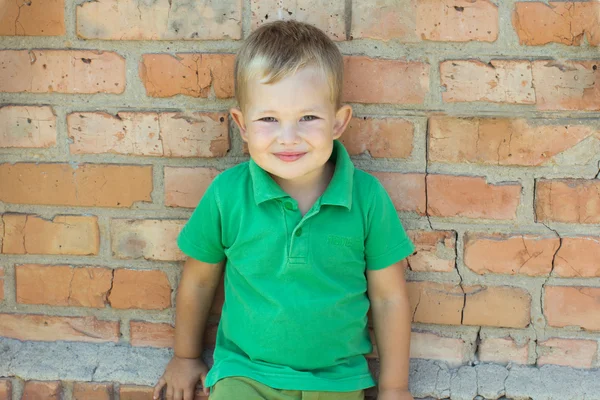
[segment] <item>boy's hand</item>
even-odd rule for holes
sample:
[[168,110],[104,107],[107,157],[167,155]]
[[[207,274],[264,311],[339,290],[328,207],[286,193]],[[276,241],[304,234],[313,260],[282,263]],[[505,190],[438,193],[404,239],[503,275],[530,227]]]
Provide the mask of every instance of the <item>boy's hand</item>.
[[200,379],[204,394],[209,395],[209,390],[204,385],[208,369],[204,362],[199,358],[196,359],[182,358],[174,356],[168,364],[162,376],[159,380],[154,389],[153,399],[158,399],[163,388],[166,386],[164,399],[171,400],[193,400],[195,393],[195,387]]
[[378,395],[377,400],[414,400],[412,395],[408,390],[396,389],[384,389],[379,391]]

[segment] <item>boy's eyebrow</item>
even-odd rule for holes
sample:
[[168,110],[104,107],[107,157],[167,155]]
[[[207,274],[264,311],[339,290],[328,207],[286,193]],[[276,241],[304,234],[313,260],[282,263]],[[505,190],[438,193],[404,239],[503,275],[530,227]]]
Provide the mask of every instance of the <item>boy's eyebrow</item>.
[[[323,109],[319,107],[315,107],[313,108],[309,108],[299,111],[301,114],[313,112],[323,112]],[[260,110],[256,112],[258,113],[256,114],[277,114],[278,112],[279,111],[271,110]]]

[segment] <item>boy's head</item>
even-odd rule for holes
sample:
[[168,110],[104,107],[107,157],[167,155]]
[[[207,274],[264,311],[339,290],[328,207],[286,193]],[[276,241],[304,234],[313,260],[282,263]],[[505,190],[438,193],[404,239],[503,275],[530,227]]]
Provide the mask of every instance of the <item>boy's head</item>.
[[248,37],[240,49],[236,57],[234,74],[235,84],[235,92],[238,103],[242,110],[245,108],[248,96],[248,82],[252,80],[258,80],[262,83],[267,84],[275,83],[305,67],[312,66],[321,71],[327,79],[330,93],[330,98],[336,109],[341,106],[341,96],[343,80],[343,59],[339,50],[329,37],[322,31],[314,26],[296,21],[277,21],[261,26]]
[[243,140],[247,143],[252,160],[276,178],[308,182],[319,178],[332,152],[333,140],[339,138],[345,129],[353,113],[349,106],[341,106],[341,97],[343,77],[343,59],[335,44],[320,30],[310,25],[294,21],[279,21],[264,25],[251,34],[238,52],[235,65],[235,85],[239,108],[233,108],[230,113],[239,128]]

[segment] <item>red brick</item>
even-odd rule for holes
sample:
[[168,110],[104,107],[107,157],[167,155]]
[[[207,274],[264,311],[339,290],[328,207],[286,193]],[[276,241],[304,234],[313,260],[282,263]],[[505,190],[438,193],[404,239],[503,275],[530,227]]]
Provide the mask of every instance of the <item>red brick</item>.
[[41,2],[19,0],[21,1],[3,2],[3,11],[0,15],[0,36],[60,36],[65,34],[65,26],[64,13],[65,5],[64,0],[48,0]]
[[378,118],[364,117],[362,118],[353,118],[340,140],[351,155],[361,154],[367,152],[371,156],[375,158],[406,158],[410,157],[413,147],[414,124],[408,120],[393,118]]
[[512,22],[516,32],[522,45],[544,45],[550,43],[559,43],[578,47],[582,42],[584,37],[591,46],[600,46],[600,3],[595,1],[575,2],[564,2],[550,2],[546,4],[542,2],[517,2],[513,11]]
[[251,13],[252,17],[251,22],[252,29],[254,30],[264,23],[280,20],[295,20],[308,23],[317,27],[325,32],[333,40],[346,40],[345,25],[345,2],[334,0],[252,0],[250,4]]
[[443,217],[459,217],[493,219],[491,220],[514,219],[520,201],[521,189],[520,184],[488,184],[484,178],[480,177],[452,176],[444,175],[428,175],[427,180],[428,208],[429,215]]
[[0,379],[0,400],[12,400],[12,384],[11,380],[7,379]]
[[[453,60],[441,62],[440,66],[441,82],[444,89],[442,96],[444,102],[473,102],[480,101],[515,104],[534,104],[536,99],[531,67],[531,63],[527,61],[505,60],[492,60],[488,64],[475,60]],[[535,87],[540,88],[536,81]]]
[[596,331],[600,331],[600,303],[600,288],[584,287],[546,286],[544,296],[544,314],[547,320],[548,325],[555,327],[564,327],[571,326],[580,327],[585,330]]
[[[497,39],[499,30],[498,7],[489,0],[447,0],[442,2],[438,0],[417,1],[416,33],[424,40],[437,41],[461,42],[474,41],[493,42]],[[373,23],[381,23],[381,21],[373,21]]]
[[2,50],[0,54],[0,92],[61,93],[83,94],[104,93],[122,93],[125,88],[125,59],[116,53],[108,52],[73,50]]
[[106,297],[111,287],[112,275],[112,270],[107,268],[91,267],[74,268],[69,266],[53,266],[29,264],[15,266],[16,294],[17,303],[62,306],[74,306],[104,308],[106,301]]
[[138,201],[150,202],[153,185],[152,180],[152,166],[139,166],[88,164],[82,164],[75,167],[68,164],[47,164],[17,163],[17,164],[0,164],[0,200],[9,203],[82,206],[89,207],[129,207]]
[[165,167],[164,171],[165,177],[165,205],[171,207],[182,207],[195,208],[208,187],[213,180],[221,171],[211,168],[193,168]]
[[73,385],[73,400],[112,400],[113,396],[113,385],[109,383],[107,384],[86,383],[82,382],[75,382]]
[[578,368],[592,368],[598,349],[598,342],[594,340],[586,340],[570,339],[552,338],[538,344],[538,354],[540,355],[536,364],[540,366],[548,364],[560,365]]
[[[548,123],[544,121],[530,120],[519,118],[461,118],[441,116],[429,118],[429,161],[450,163],[471,163],[491,165],[506,165],[535,166],[547,164],[577,164],[582,161],[577,157],[564,160],[556,158],[586,139],[596,136],[600,137],[600,132],[589,125],[562,125]],[[541,136],[545,140],[538,140]]]
[[24,341],[30,340],[39,341],[76,341],[100,343],[103,342],[117,342],[119,338],[119,321],[107,321],[99,320],[95,317],[60,317],[41,315],[9,314],[0,314],[0,336],[12,338]]
[[181,261],[187,258],[178,248],[176,244],[177,237],[186,222],[185,220],[120,220],[116,219],[111,222],[111,232],[113,256],[121,259],[142,258],[151,260],[170,261]]
[[461,325],[461,313],[464,302],[464,293],[460,286],[453,284],[444,284],[429,282],[408,282],[407,286],[409,299],[413,316],[412,321],[414,322],[449,325]]
[[2,218],[4,223],[4,229],[2,253],[7,254],[45,254],[68,255],[98,255],[100,241],[97,217],[56,215],[51,221],[33,215],[19,214],[4,214]]
[[0,301],[1,303],[4,299],[4,268],[2,267],[0,267]]
[[110,304],[112,308],[121,309],[130,309],[134,308],[163,310],[171,306],[171,287],[166,274],[162,271],[152,270],[135,270],[119,269],[114,272],[113,285],[108,298]]
[[120,385],[119,390],[119,395],[121,400],[152,400],[154,388],[145,386],[124,385]]
[[491,337],[482,340],[478,348],[478,359],[483,362],[487,362],[501,364],[515,363],[516,364],[528,364],[529,349],[528,348],[528,341],[522,345],[520,345],[513,339],[509,337],[503,338],[497,338]]
[[530,323],[531,296],[526,290],[518,288],[505,286],[499,287],[490,287],[472,286],[470,287],[465,287],[466,299],[463,317],[463,324],[467,325],[486,326],[492,326],[510,328],[526,328]]
[[228,122],[226,113],[192,113],[188,115],[181,113],[142,113],[120,112],[115,116],[105,113],[72,113],[67,118],[69,135],[73,142],[70,146],[71,153],[114,153],[130,155],[173,157],[220,157],[226,155],[229,149]]
[[556,256],[554,274],[561,277],[586,277],[600,277],[600,263],[597,261],[600,260],[600,237],[593,237],[577,237],[563,238],[561,247]]
[[600,111],[600,60],[590,61],[567,61],[542,60],[532,62],[534,81],[536,92],[536,107],[541,110],[577,110]]
[[449,231],[409,231],[408,234],[416,248],[416,254],[409,257],[403,262],[410,270],[422,272],[449,272],[454,271],[456,264],[456,236],[455,232]]
[[552,269],[553,258],[560,243],[559,239],[555,237],[528,235],[513,235],[470,233],[466,236],[465,242],[464,261],[466,266],[476,273],[481,275],[490,273],[514,275],[518,274],[530,276],[547,276]]
[[23,400],[61,400],[62,396],[62,387],[61,382],[57,381],[25,381],[22,397]]
[[390,196],[397,210],[402,211],[414,211],[421,215],[425,215],[426,211],[425,182],[425,176],[422,174],[404,174],[388,172],[371,172],[382,184]]
[[51,107],[45,106],[5,106],[0,108],[0,148],[47,148],[56,145],[56,118]]
[[171,348],[174,346],[174,339],[175,329],[171,324],[165,323],[155,323],[136,321],[130,321],[130,342],[132,346],[162,347]]
[[241,39],[242,29],[242,0],[220,0],[216,9],[210,2],[195,2],[171,5],[170,1],[162,0],[152,3],[140,3],[135,0],[102,0],[77,5],[77,33],[79,37],[90,39],[121,40],[204,40]]
[[366,103],[418,104],[423,104],[425,97],[429,90],[429,65],[424,63],[395,60],[375,59],[362,56],[352,56],[343,58],[345,66],[343,99],[345,102]]
[[535,208],[537,221],[550,221],[570,223],[589,224],[596,224],[600,223],[600,180],[569,179],[561,180],[546,180],[542,179],[537,181],[536,188],[536,198]]
[[473,355],[473,350],[471,345],[460,338],[455,338],[445,337],[434,333],[426,332],[411,332],[410,358],[415,358],[440,360],[453,365],[459,365],[464,363],[470,361]]
[[144,54],[139,69],[140,77],[146,89],[147,95],[153,97],[170,97],[180,94],[189,96],[207,98],[213,90],[216,98],[231,98],[234,94],[233,72],[235,55],[231,54]]

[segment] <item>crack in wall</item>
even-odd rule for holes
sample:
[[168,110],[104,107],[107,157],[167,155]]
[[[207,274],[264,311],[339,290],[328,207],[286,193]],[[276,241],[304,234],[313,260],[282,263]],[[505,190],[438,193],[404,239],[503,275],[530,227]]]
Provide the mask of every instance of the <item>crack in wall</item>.
[[434,230],[430,219],[429,210],[428,190],[429,164],[429,119],[427,119],[425,127],[425,135],[426,139],[425,144],[425,163],[426,161],[425,170],[425,215],[427,219],[430,230]]
[[115,269],[112,269],[111,272],[111,277],[110,286],[108,290],[105,294],[104,303],[110,307],[112,308],[112,305],[110,300],[110,296],[112,292],[114,285],[114,283]]

